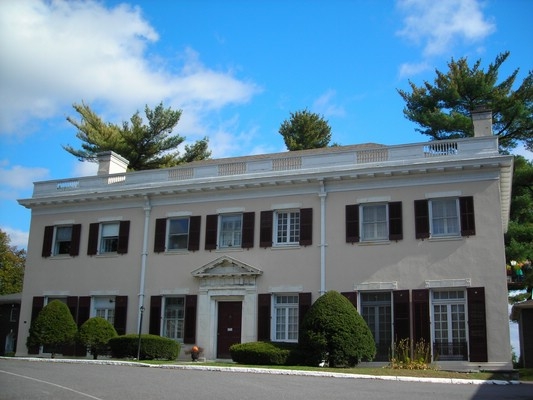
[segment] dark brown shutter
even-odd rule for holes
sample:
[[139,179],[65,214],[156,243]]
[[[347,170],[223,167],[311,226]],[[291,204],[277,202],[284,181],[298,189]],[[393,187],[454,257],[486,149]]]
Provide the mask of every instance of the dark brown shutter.
[[185,306],[184,339],[184,344],[195,344],[196,340],[196,330],[197,308],[197,295],[185,295]]
[[388,204],[389,220],[389,240],[394,241],[403,240],[402,211],[402,202],[392,202]]
[[485,305],[485,292],[483,287],[476,287],[472,288],[467,288],[468,314],[469,346],[469,362],[488,362],[487,345],[486,314]]
[[161,325],[161,321],[162,313],[161,315],[162,301],[162,296],[151,296],[150,301],[149,333],[155,335],[160,335]]
[[117,247],[117,253],[120,254],[126,254],[128,251],[129,235],[130,225],[130,221],[121,221],[119,225],[119,233]]
[[[78,305],[78,296],[68,296],[66,300],[67,307],[68,307],[71,314],[75,322],[77,321]],[[76,345],[75,342],[62,345],[61,350],[62,355],[67,356],[72,356],[76,355]]]
[[[42,296],[36,296],[34,298],[33,296],[32,306],[31,321],[30,328],[33,323],[44,306],[44,297]],[[31,354],[39,354],[39,346],[37,345],[35,346],[28,346],[28,353]]]
[[308,246],[312,245],[312,232],[313,228],[312,223],[312,214],[313,208],[305,208],[300,210],[300,237],[299,244],[302,246]]
[[298,328],[300,333],[300,331],[303,325],[303,321],[307,312],[310,308],[312,304],[312,294],[311,292],[308,292],[304,293],[299,293],[299,319],[298,324],[299,322]]
[[347,298],[353,306],[357,309],[357,292],[353,291],[349,292],[341,292],[341,294]]
[[461,236],[472,236],[476,234],[475,228],[474,205],[472,196],[465,197],[460,197],[459,200],[460,205],[461,227]]
[[273,211],[261,211],[260,216],[260,247],[265,248],[272,246],[273,228]]
[[165,252],[166,232],[166,226],[167,218],[162,218],[160,219],[156,219],[155,229],[154,246],[154,252],[157,253]]
[[205,246],[205,250],[216,250],[217,237],[218,215],[207,215],[206,220]]
[[[84,322],[86,322],[90,317],[90,312],[91,296],[80,296],[78,300],[78,304],[77,321],[78,328],[82,326]],[[87,352],[87,348],[80,343],[77,343],[76,347],[75,356],[86,356]]]
[[413,332],[413,339],[415,346],[420,340],[424,340],[427,344],[431,344],[430,327],[429,291],[428,289],[417,289],[412,291],[412,300]]
[[242,237],[242,242],[241,247],[247,249],[254,247],[254,240],[255,218],[255,212],[247,212],[243,214]]
[[200,238],[201,220],[201,216],[191,216],[189,219],[189,226],[188,249],[190,251],[198,251],[200,248]]
[[79,254],[80,243],[81,229],[81,224],[74,224],[72,227],[71,244],[69,254],[71,256],[78,256]]
[[359,205],[355,204],[353,205],[346,205],[345,209],[346,237],[346,243],[354,243],[360,241],[359,228]]
[[98,249],[99,223],[91,223],[89,226],[89,235],[88,242],[87,255],[91,256],[97,254]]
[[416,239],[424,239],[430,237],[429,226],[429,215],[428,200],[414,200],[415,222],[415,235]]
[[115,315],[114,326],[116,331],[118,335],[122,335],[126,334],[127,310],[128,296],[115,296]]
[[258,294],[258,326],[257,337],[258,341],[270,341],[271,319],[271,296],[270,292],[265,294]]
[[393,291],[394,325],[394,340],[396,343],[401,340],[410,338],[410,329],[409,290],[397,290]]
[[53,236],[54,230],[54,226],[46,226],[44,232],[43,244],[42,249],[42,257],[50,257],[52,253]]

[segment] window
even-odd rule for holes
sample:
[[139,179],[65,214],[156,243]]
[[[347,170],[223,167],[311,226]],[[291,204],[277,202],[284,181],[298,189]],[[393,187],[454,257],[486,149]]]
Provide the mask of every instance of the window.
[[432,237],[438,238],[441,237],[470,236],[475,235],[474,205],[472,196],[455,198],[441,198],[426,200],[415,200],[414,204],[415,212],[415,221],[416,239],[422,239]]
[[241,247],[242,233],[242,214],[232,214],[228,215],[220,215],[219,242],[219,247],[223,248],[230,247]]
[[377,361],[387,361],[391,351],[392,341],[392,321],[391,292],[363,292],[361,295],[361,314],[369,327],[376,344],[377,353],[375,359]]
[[100,254],[114,252],[118,251],[117,250],[119,231],[119,223],[106,223],[101,225]]
[[185,306],[184,297],[166,297],[164,300],[163,325],[163,331],[162,336],[176,340],[183,341],[184,336]]
[[273,306],[274,315],[274,341],[298,342],[299,304],[299,295],[273,295],[274,307]]
[[432,296],[433,329],[434,345],[433,351],[435,359],[442,360],[467,360],[466,319],[466,303],[464,290],[450,290],[448,291],[433,291]]
[[79,253],[79,244],[81,228],[81,224],[76,224],[72,225],[45,226],[45,228],[43,240],[42,255],[44,257],[63,255],[77,256]]
[[100,317],[106,320],[113,325],[115,324],[115,304],[116,302],[114,297],[107,297],[101,296],[103,297],[94,297],[93,300],[94,317]]
[[300,211],[277,211],[275,214],[275,223],[274,228],[275,232],[274,241],[275,245],[294,245],[299,244],[300,238]]
[[53,254],[55,255],[66,254],[70,254],[72,231],[72,226],[63,226],[56,228],[54,244],[54,250]]
[[168,220],[168,227],[167,250],[183,250],[188,248],[189,222],[189,218],[176,218]]
[[161,218],[156,220],[154,246],[154,252],[158,253],[168,251],[175,251],[184,250],[195,251],[199,250],[201,216],[191,216],[189,217]]
[[388,227],[387,220],[388,222],[387,204],[371,204],[369,205],[360,205],[360,211],[362,215],[361,222],[361,241],[388,240]]
[[121,221],[119,222],[113,222],[91,223],[89,227],[89,234],[87,255],[91,255],[116,253],[117,254],[126,254],[128,250],[129,234],[130,221]]
[[382,241],[403,240],[402,209],[402,202],[390,202],[388,203],[371,203],[346,205],[346,243]]
[[12,307],[10,313],[10,317],[9,321],[12,322],[18,322],[19,314],[20,309],[17,307]]

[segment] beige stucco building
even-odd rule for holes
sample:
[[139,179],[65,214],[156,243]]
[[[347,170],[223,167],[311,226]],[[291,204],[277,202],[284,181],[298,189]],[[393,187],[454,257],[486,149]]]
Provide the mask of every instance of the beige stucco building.
[[[299,324],[308,307],[325,291],[334,290],[345,293],[368,323],[379,347],[377,361],[386,361],[393,342],[402,338],[430,341],[434,359],[448,366],[511,368],[503,234],[507,226],[513,157],[498,154],[497,138],[483,133],[476,138],[390,146],[369,144],[196,162],[176,168],[125,173],[127,161],[112,153],[102,154],[97,176],[35,183],[33,197],[18,201],[32,212],[18,343],[25,343],[32,317],[51,299],[64,299],[79,325],[95,314],[110,319],[120,333],[137,333],[142,319],[142,332],[171,337],[183,343],[185,349],[197,343],[208,359],[229,358],[229,344],[260,340],[297,342]],[[25,345],[18,345],[18,355],[28,354]],[[77,350],[64,349],[67,355]]]

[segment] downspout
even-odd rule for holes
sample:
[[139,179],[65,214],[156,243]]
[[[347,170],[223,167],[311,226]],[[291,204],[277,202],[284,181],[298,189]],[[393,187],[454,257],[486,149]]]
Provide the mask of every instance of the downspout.
[[141,331],[142,314],[144,311],[145,285],[146,266],[147,262],[148,248],[148,232],[150,220],[151,207],[150,200],[149,196],[145,196],[145,203],[144,208],[145,216],[143,238],[143,244],[141,258],[141,266],[139,295],[138,320],[137,326],[139,327],[139,334]]
[[326,246],[327,248],[326,239],[326,201],[327,193],[325,189],[324,181],[321,178],[320,183],[320,191],[319,195],[320,199],[320,216],[321,220],[320,225],[320,285],[320,296],[326,292]]

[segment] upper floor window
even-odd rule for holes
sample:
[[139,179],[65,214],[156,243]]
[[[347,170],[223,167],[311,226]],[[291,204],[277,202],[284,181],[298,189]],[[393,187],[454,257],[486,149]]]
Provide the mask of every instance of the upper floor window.
[[128,250],[129,233],[130,221],[121,221],[119,222],[113,222],[91,223],[89,227],[89,234],[87,255],[91,255],[115,253],[120,254],[125,254]]
[[346,242],[349,243],[369,241],[403,240],[402,211],[402,202],[390,202],[388,203],[371,203],[348,205],[346,207]]
[[419,239],[433,237],[437,238],[442,237],[467,236],[475,235],[475,223],[473,197],[468,195],[467,197],[451,198],[440,198],[424,200],[416,200],[414,204],[415,206],[415,220],[416,238]]
[[45,257],[63,255],[77,256],[79,253],[79,245],[81,228],[81,224],[75,224],[71,225],[47,226],[45,228],[42,251],[42,256]]
[[154,252],[174,251],[185,250],[194,251],[199,250],[200,232],[200,228],[201,216],[186,217],[164,218],[156,220],[154,247]]
[[255,212],[245,212],[243,213],[232,213],[216,215],[208,215],[206,219],[205,250],[211,250],[225,248],[249,248],[253,247],[254,238]]
[[283,246],[298,245],[307,246],[312,244],[312,208],[303,208],[298,210],[288,210],[266,211],[261,212],[260,243],[260,247]]

